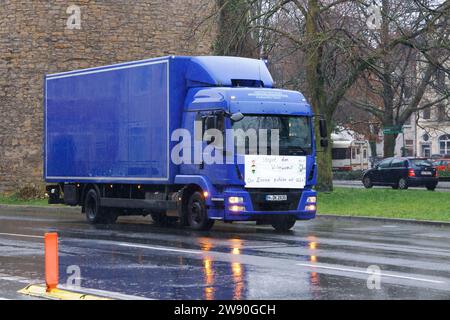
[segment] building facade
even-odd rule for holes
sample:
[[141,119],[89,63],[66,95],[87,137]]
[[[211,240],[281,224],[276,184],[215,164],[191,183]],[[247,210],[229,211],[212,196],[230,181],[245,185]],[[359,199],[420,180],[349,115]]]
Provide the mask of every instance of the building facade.
[[24,186],[38,186],[43,183],[42,176],[43,106],[43,78],[45,74],[167,55],[201,55],[210,54],[215,40],[214,26],[204,24],[198,29],[198,22],[209,16],[214,2],[206,0],[116,0],[112,1],[92,0],[65,1],[61,0],[38,1],[2,0],[0,12],[0,193],[12,191]]
[[422,101],[421,106],[425,106],[431,102],[437,102],[430,107],[419,110],[416,115],[416,144],[417,156],[431,158],[446,157],[450,157],[450,99],[444,99],[450,90],[450,61],[446,61],[441,69],[439,69],[433,79],[432,84],[426,92]]

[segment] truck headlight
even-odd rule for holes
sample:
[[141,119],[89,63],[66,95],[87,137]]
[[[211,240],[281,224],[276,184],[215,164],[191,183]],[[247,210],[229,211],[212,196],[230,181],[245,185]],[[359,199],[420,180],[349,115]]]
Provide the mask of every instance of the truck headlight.
[[317,201],[317,197],[315,196],[310,196],[312,197],[308,197],[306,202],[309,203],[316,203]]
[[243,203],[244,201],[243,197],[230,197],[229,196],[228,201],[230,204],[234,204]]
[[230,211],[234,212],[238,212],[245,211],[245,207],[240,205],[232,205],[234,206],[230,206],[229,209]]
[[305,205],[305,210],[308,211],[312,211],[310,212],[315,211],[316,211],[316,205],[307,205],[306,207]]

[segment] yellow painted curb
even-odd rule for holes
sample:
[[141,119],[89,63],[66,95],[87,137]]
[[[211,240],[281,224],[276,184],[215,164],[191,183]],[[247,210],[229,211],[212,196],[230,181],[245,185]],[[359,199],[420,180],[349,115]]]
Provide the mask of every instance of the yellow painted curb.
[[30,285],[25,288],[17,292],[26,295],[48,299],[57,300],[112,300],[107,298],[86,294],[64,290],[58,289],[54,289],[49,292],[47,292],[45,285]]

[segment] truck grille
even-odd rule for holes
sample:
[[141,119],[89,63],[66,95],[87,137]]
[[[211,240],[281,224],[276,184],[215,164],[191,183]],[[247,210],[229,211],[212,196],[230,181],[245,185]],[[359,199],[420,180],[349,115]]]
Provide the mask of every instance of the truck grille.
[[[302,191],[301,189],[276,189],[272,190],[262,189],[246,189],[249,193],[251,198],[254,211],[284,211],[297,210]],[[267,195],[287,195],[287,200],[283,201],[267,201],[266,198]]]

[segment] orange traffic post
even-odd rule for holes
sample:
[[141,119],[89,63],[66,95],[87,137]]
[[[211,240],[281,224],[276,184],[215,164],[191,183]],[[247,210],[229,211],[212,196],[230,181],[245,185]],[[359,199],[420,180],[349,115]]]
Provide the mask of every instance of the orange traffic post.
[[58,265],[59,267],[58,254],[58,233],[45,233],[45,276],[46,280],[47,292],[51,291],[57,287],[59,279],[59,272]]

